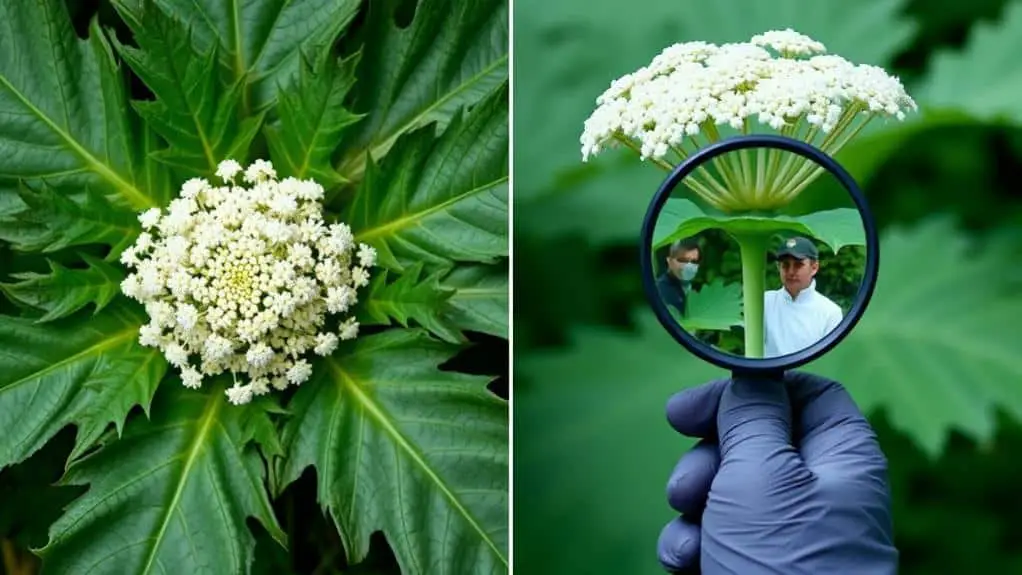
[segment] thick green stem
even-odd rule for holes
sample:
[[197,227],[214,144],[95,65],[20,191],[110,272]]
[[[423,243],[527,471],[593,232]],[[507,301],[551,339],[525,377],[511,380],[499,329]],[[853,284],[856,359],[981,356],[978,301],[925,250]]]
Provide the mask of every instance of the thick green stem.
[[739,246],[742,266],[744,331],[745,343],[745,356],[751,358],[762,358],[764,353],[764,329],[763,325],[766,261],[766,257],[770,242],[770,233],[753,233],[742,233],[734,236]]

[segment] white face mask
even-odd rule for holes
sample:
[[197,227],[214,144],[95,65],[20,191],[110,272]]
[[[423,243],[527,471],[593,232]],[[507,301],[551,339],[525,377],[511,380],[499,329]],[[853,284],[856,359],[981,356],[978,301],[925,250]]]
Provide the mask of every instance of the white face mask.
[[683,264],[680,270],[678,275],[681,280],[686,282],[690,281],[694,278],[698,271],[699,266],[695,263],[688,262]]

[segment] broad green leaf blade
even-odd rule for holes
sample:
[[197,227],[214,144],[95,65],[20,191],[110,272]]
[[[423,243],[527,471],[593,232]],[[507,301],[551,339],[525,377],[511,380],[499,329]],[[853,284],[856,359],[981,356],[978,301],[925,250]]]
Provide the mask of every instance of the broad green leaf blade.
[[379,166],[371,165],[345,220],[350,223],[358,241],[369,243],[377,249],[381,266],[398,270],[418,262],[448,267],[458,261],[489,263],[508,253],[508,86],[506,82],[468,113],[454,117],[442,135],[435,137],[433,129],[429,127],[407,134]]
[[[193,27],[190,42],[193,50],[204,54],[216,47],[220,67],[231,83],[244,80],[248,85],[242,97],[242,112],[248,114],[264,111],[276,101],[280,87],[291,89],[300,70],[301,52],[324,54],[355,17],[362,0],[186,0],[151,0],[165,12]],[[113,0],[118,9],[138,19],[147,0]]]
[[681,322],[682,326],[690,332],[697,330],[728,330],[732,327],[744,325],[742,313],[742,287],[740,283],[725,284],[718,278],[711,282],[703,285],[700,289],[689,292],[686,304],[687,316]]
[[0,5],[0,174],[0,179],[27,179],[46,178],[55,183],[81,187],[91,185],[106,192],[116,192],[125,203],[137,209],[154,205],[153,199],[136,184],[136,144],[128,109],[125,82],[107,41],[95,20],[91,23],[86,40],[78,39],[62,0],[1,0]]
[[[606,154],[589,164],[582,164],[579,140],[584,121],[595,108],[595,99],[617,78],[647,64],[656,54],[676,41],[745,41],[754,33],[791,27],[820,39],[829,50],[857,62],[887,65],[911,39],[915,26],[903,12],[907,0],[863,0],[851,3],[838,0],[762,2],[758,0],[722,0],[711,3],[650,3],[622,18],[620,1],[602,0],[551,3],[538,0],[521,0],[515,3],[515,67],[529,72],[515,75],[515,134],[528,134],[527,138],[516,138],[515,165],[521,167],[515,174],[516,233],[545,239],[578,232],[600,245],[633,239],[638,233],[647,204],[667,173],[648,163],[639,162],[634,153]],[[872,152],[878,159],[855,177],[866,178],[892,150],[881,147]]]
[[[1016,417],[1022,416],[1022,365],[1018,360],[1018,342],[1022,340],[1022,305],[1016,281],[1004,273],[1004,262],[1012,260],[1012,245],[1004,241],[986,241],[979,245],[942,217],[909,229],[893,229],[884,236],[880,273],[871,304],[853,332],[829,354],[810,365],[808,369],[844,382],[864,408],[885,407],[891,422],[933,456],[941,452],[951,427],[983,441],[991,437],[995,424],[994,408],[1003,408]],[[935,266],[931,253],[955,262],[954,266]]]
[[171,379],[155,400],[151,419],[133,418],[126,426],[122,437],[73,464],[60,483],[67,485],[89,485],[88,492],[74,501],[51,529],[51,541],[40,552],[46,573],[146,574],[153,573],[246,573],[251,566],[255,540],[245,525],[248,516],[257,518],[280,543],[285,537],[276,522],[264,484],[264,467],[256,449],[246,440],[252,433],[241,423],[246,411],[259,408],[230,406],[219,387],[202,392],[185,389],[179,380]]
[[365,305],[360,309],[359,322],[368,325],[389,325],[392,320],[405,327],[409,327],[411,319],[444,340],[453,343],[462,343],[464,338],[458,329],[445,320],[442,310],[454,291],[440,287],[438,272],[422,277],[423,267],[419,264],[409,268],[389,284],[387,270],[382,270],[373,278],[365,298]]
[[66,186],[57,189],[44,183],[36,186],[19,185],[18,199],[11,199],[0,212],[0,239],[10,242],[15,249],[20,251],[50,253],[67,248],[93,244],[110,245],[112,254],[118,254],[135,240],[141,228],[135,213],[117,208],[101,195],[89,187],[78,189]]
[[375,0],[369,4],[364,33],[366,41],[357,75],[359,79],[354,110],[369,115],[344,141],[338,171],[346,178],[358,181],[366,170],[366,155],[378,162],[402,135],[434,122],[442,130],[463,107],[475,105],[508,80],[509,9],[507,0],[421,0],[417,2],[412,22],[405,28],[398,27],[393,18],[400,0]]
[[963,110],[977,120],[1022,122],[1022,101],[1016,96],[1022,89],[1022,67],[1016,57],[1022,32],[1022,1],[1007,2],[1000,20],[994,23],[979,22],[973,26],[964,49],[960,51],[940,50],[931,58],[929,72],[913,93],[920,104],[934,108],[949,108]]
[[660,248],[678,239],[695,235],[708,229],[721,229],[731,234],[744,233],[794,233],[813,237],[827,244],[835,253],[847,245],[865,245],[865,233],[860,214],[854,208],[838,208],[795,217],[789,216],[730,215],[707,213],[691,200],[680,198],[672,198],[667,200],[658,218],[654,232],[654,248]]
[[508,339],[509,323],[509,296],[508,263],[493,265],[465,265],[454,268],[440,283],[443,288],[453,290],[451,297],[447,300],[444,312],[447,319],[459,329],[474,331]]
[[125,278],[122,270],[107,262],[85,253],[80,254],[87,268],[67,268],[52,260],[48,260],[51,271],[48,275],[31,272],[23,272],[11,275],[19,282],[6,284],[0,282],[0,290],[16,303],[45,312],[37,321],[47,322],[70,315],[91,304],[95,305],[95,313],[101,312],[120,291],[120,282]]
[[438,366],[452,357],[458,348],[431,338],[423,331],[395,329],[362,338],[339,349],[332,358],[317,363],[312,378],[301,386],[287,408],[292,414],[284,429],[284,444],[288,454],[280,474],[286,484],[296,480],[309,465],[316,466],[320,501],[339,526],[347,555],[352,562],[361,561],[368,552],[370,534],[382,529],[405,574],[460,573],[508,573],[508,405],[486,389],[487,378],[438,370]]
[[0,435],[0,468],[24,460],[67,424],[79,425],[76,447],[77,452],[85,449],[113,422],[119,425],[135,404],[147,409],[167,364],[157,350],[137,344],[138,330],[143,320],[141,312],[135,307],[114,303],[96,316],[85,312],[49,324],[38,324],[29,319],[0,316],[0,427],[6,431]]
[[280,120],[264,129],[270,150],[270,156],[280,179],[291,176],[301,179],[312,178],[328,189],[336,187],[345,181],[331,166],[331,157],[337,146],[339,135],[344,128],[359,120],[360,116],[353,114],[343,107],[344,100],[355,82],[354,71],[357,64],[357,55],[337,62],[330,58],[322,58],[317,62],[308,62],[302,66],[296,89],[281,91],[277,110]]
[[[570,347],[546,353],[516,354],[514,380],[514,571],[524,573],[610,573],[649,574],[664,573],[657,560],[656,543],[659,531],[678,514],[669,507],[664,488],[672,467],[693,441],[672,431],[664,416],[667,399],[678,390],[727,376],[727,372],[695,358],[671,338],[648,310],[635,314],[636,330],[576,329]],[[600,542],[594,545],[563,545],[567,533],[574,542]]]
[[147,2],[137,13],[122,9],[121,13],[139,45],[136,49],[114,40],[117,50],[130,67],[156,96],[154,101],[132,101],[134,106],[150,127],[170,144],[169,149],[161,150],[151,156],[182,171],[185,176],[207,177],[213,175],[220,160],[232,158],[245,163],[249,144],[261,125],[262,115],[256,115],[239,122],[237,116],[244,83],[238,81],[224,89],[218,80],[217,51],[216,45],[204,52],[195,51],[189,41],[190,27],[166,12],[157,4]]

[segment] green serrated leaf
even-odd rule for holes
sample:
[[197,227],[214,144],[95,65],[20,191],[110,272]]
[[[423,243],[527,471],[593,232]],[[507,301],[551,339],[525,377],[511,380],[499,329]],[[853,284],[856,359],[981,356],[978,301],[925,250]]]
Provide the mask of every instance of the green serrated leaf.
[[[995,424],[994,406],[1005,409],[1015,417],[1022,416],[1022,387],[1014,383],[1022,378],[1022,363],[1018,362],[1017,342],[1022,340],[1022,304],[1015,279],[1004,274],[1004,262],[1012,260],[1013,243],[989,241],[976,244],[946,218],[935,218],[913,228],[890,229],[884,236],[880,272],[871,304],[854,331],[831,352],[806,369],[837,379],[849,387],[857,401],[866,409],[885,408],[894,426],[909,435],[932,456],[941,453],[951,427],[985,442],[993,435]],[[956,264],[948,267],[933,265],[933,252]]]
[[93,186],[104,191],[116,192],[121,200],[136,209],[152,206],[155,201],[136,184],[137,159],[132,117],[127,113],[127,94],[124,79],[97,21],[93,19],[86,39],[80,39],[73,28],[63,0],[1,0],[0,21],[5,24],[0,36],[0,180],[47,178],[51,183],[73,187]]
[[465,265],[454,268],[440,283],[441,287],[454,291],[444,306],[444,316],[451,324],[462,330],[469,330],[488,334],[507,339],[509,328],[509,293],[508,268],[506,263],[502,265]]
[[322,58],[317,62],[307,62],[301,67],[297,86],[293,89],[281,89],[277,111],[281,120],[264,128],[272,161],[279,177],[313,178],[327,189],[333,188],[345,182],[344,178],[336,172],[331,164],[331,157],[338,144],[338,138],[343,129],[362,118],[343,107],[344,100],[355,82],[354,71],[358,61],[358,54],[345,60],[334,61],[330,58]]
[[965,47],[961,50],[940,50],[930,59],[929,72],[913,93],[921,105],[936,108],[951,108],[964,111],[974,118],[984,121],[1006,120],[1016,122],[1022,121],[1022,101],[1017,97],[1022,87],[1022,67],[1016,63],[1022,29],[1022,1],[1007,2],[1000,20],[994,23],[978,22],[972,27]]
[[865,234],[861,216],[855,208],[838,208],[794,217],[790,216],[728,215],[708,212],[692,201],[684,198],[672,198],[667,200],[658,217],[654,233],[654,248],[660,248],[678,239],[695,235],[710,229],[720,229],[730,233],[769,232],[802,234],[818,239],[827,245],[836,253],[841,247],[849,245],[865,245]]
[[180,22],[188,22],[192,27],[189,41],[193,51],[205,54],[216,48],[218,63],[229,84],[239,81],[248,82],[241,98],[241,108],[245,114],[264,111],[275,103],[280,89],[291,90],[299,73],[302,52],[325,54],[356,15],[363,0],[255,0],[226,2],[222,0],[113,0],[119,11],[139,20],[144,4],[151,2]]
[[390,325],[392,320],[405,327],[409,327],[411,319],[446,341],[453,343],[462,343],[464,338],[458,329],[446,322],[443,313],[444,306],[454,291],[440,287],[439,279],[440,273],[434,273],[423,277],[423,265],[417,264],[408,268],[393,282],[387,284],[388,274],[386,270],[381,270],[373,279],[369,287],[359,318],[360,323],[368,325]]
[[129,211],[119,209],[90,187],[77,189],[65,186],[57,189],[42,181],[39,185],[22,184],[18,188],[19,199],[6,202],[4,208],[0,210],[0,239],[10,242],[18,251],[52,253],[66,248],[94,244],[111,245],[111,254],[118,254],[135,240],[140,230],[138,218]]
[[50,321],[70,315],[91,304],[95,304],[95,313],[101,312],[120,291],[120,282],[125,278],[121,269],[86,253],[80,254],[87,267],[83,269],[73,269],[65,267],[52,260],[47,260],[51,270],[51,274],[42,274],[31,272],[15,273],[12,277],[22,281],[6,284],[0,282],[0,290],[17,303],[46,312],[36,320],[41,323]]
[[744,325],[742,313],[742,287],[740,283],[725,284],[719,277],[698,289],[690,291],[686,301],[686,310],[687,316],[681,320],[681,324],[687,331],[692,332],[696,330],[728,330],[732,327]]
[[369,243],[377,249],[381,266],[397,270],[419,262],[447,267],[456,261],[491,262],[508,253],[508,86],[506,82],[468,113],[454,117],[444,133],[437,138],[429,127],[407,134],[379,166],[371,165],[346,218],[359,241]]
[[432,123],[442,130],[462,108],[476,104],[508,80],[509,4],[507,0],[422,0],[417,3],[413,20],[407,27],[397,27],[393,17],[401,0],[374,0],[369,6],[364,32],[366,41],[357,75],[359,82],[353,109],[369,115],[344,141],[338,170],[346,179],[359,180],[367,168],[367,156],[376,161],[383,157],[402,135]]
[[251,435],[242,420],[254,406],[231,406],[218,385],[204,392],[185,389],[178,379],[170,379],[155,400],[150,421],[138,418],[129,421],[121,438],[71,465],[60,484],[89,486],[88,492],[68,506],[66,513],[52,526],[50,543],[39,551],[46,573],[162,573],[167,571],[193,573],[246,573],[250,569],[256,541],[244,524],[249,516],[257,518],[281,545],[286,539],[275,519],[264,484],[264,468],[257,451],[245,439]]
[[0,316],[0,402],[0,428],[7,430],[0,437],[0,469],[29,457],[65,425],[75,424],[79,427],[75,451],[81,453],[113,422],[119,426],[134,405],[141,405],[145,410],[168,366],[158,350],[140,346],[137,341],[138,330],[143,320],[140,310],[115,302],[97,315],[82,313],[47,324],[39,324],[30,319]]
[[196,52],[190,42],[191,26],[168,13],[156,3],[145,2],[140,9],[133,11],[116,4],[139,45],[138,49],[113,40],[120,55],[157,98],[153,101],[134,100],[132,104],[149,126],[170,144],[169,148],[154,152],[149,156],[180,170],[184,176],[210,177],[220,162],[230,157],[243,163],[247,160],[248,147],[261,126],[264,112],[239,121],[237,117],[245,85],[243,80],[238,80],[223,88],[218,78],[218,46],[213,46],[205,52]]
[[320,501],[338,524],[349,560],[359,562],[367,555],[371,533],[382,529],[394,551],[403,573],[508,573],[508,404],[486,390],[487,378],[439,370],[437,366],[451,358],[459,348],[430,338],[425,331],[396,329],[358,339],[316,365],[312,379],[302,384],[289,405],[293,415],[284,428],[284,444],[288,454],[280,474],[286,484],[295,481],[309,464],[316,466]]

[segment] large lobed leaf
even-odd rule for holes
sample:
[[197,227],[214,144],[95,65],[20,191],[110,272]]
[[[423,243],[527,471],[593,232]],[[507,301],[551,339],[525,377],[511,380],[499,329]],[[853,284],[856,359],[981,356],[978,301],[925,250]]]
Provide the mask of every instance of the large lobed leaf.
[[50,530],[51,540],[40,552],[45,572],[58,574],[195,573],[214,575],[249,572],[256,540],[246,525],[246,518],[255,516],[280,544],[285,538],[274,516],[264,484],[264,466],[258,453],[250,443],[256,428],[268,425],[267,414],[254,405],[238,407],[227,404],[220,385],[203,392],[185,389],[178,380],[169,380],[154,402],[151,420],[136,418],[129,422],[122,437],[72,464],[61,481],[61,485],[89,485],[89,491],[74,501]]
[[382,528],[405,574],[457,573],[506,573],[508,568],[508,405],[485,389],[488,378],[442,371],[437,366],[451,358],[458,348],[431,338],[422,330],[396,329],[360,338],[317,365],[311,380],[303,384],[287,407],[292,415],[285,427],[283,439],[288,456],[280,474],[286,485],[299,477],[308,465],[316,466],[320,501],[339,526],[347,553],[353,562],[361,561],[368,553],[370,534]]
[[169,148],[152,152],[152,157],[178,169],[186,176],[211,176],[222,159],[231,158],[244,162],[247,158],[249,145],[261,126],[264,114],[238,119],[244,87],[243,80],[237,80],[224,87],[219,80],[217,62],[218,45],[203,52],[197,51],[190,42],[191,27],[153,2],[147,0],[134,12],[119,4],[121,15],[132,31],[138,48],[114,41],[122,58],[155,95],[156,100],[138,100],[131,102],[150,127],[170,144]]
[[29,308],[44,312],[36,321],[43,322],[50,321],[70,315],[91,304],[95,304],[95,314],[103,310],[120,292],[120,283],[124,277],[122,270],[107,262],[85,253],[79,253],[87,268],[67,268],[55,261],[49,259],[50,273],[22,272],[11,275],[19,282],[6,284],[0,283],[0,290],[15,302]]
[[276,101],[279,90],[293,87],[300,69],[302,52],[323,54],[354,18],[363,0],[113,0],[119,11],[138,20],[146,4],[152,3],[177,20],[188,25],[192,33],[188,41],[193,51],[203,54],[216,50],[218,67],[230,85],[240,80],[247,85],[242,90],[240,108],[246,115],[264,111]]
[[152,196],[138,183],[139,157],[132,119],[128,112],[125,81],[108,43],[95,20],[91,23],[87,39],[79,39],[72,26],[64,2],[60,0],[0,0],[0,180],[47,178],[55,183],[78,187],[94,185],[106,192],[115,193],[133,208],[153,206]]
[[9,202],[6,210],[0,208],[0,240],[9,241],[16,250],[30,252],[55,252],[66,248],[93,244],[110,245],[113,254],[118,254],[135,240],[140,230],[139,224],[134,213],[119,209],[91,187],[78,189],[68,184],[58,189],[44,183],[36,186],[24,184],[18,186],[18,198]]
[[508,84],[504,83],[470,111],[454,117],[441,136],[436,137],[432,127],[422,128],[403,137],[378,166],[371,163],[356,197],[344,219],[350,223],[358,241],[369,243],[378,250],[380,265],[398,271],[417,262],[447,267],[458,261],[489,263],[508,253]]
[[316,61],[303,61],[295,91],[282,90],[279,96],[278,121],[264,129],[272,160],[279,177],[312,178],[329,190],[345,181],[331,166],[331,157],[337,146],[338,137],[344,128],[362,118],[343,107],[344,99],[355,83],[354,70],[358,60],[355,56],[339,62],[324,57]]
[[831,248],[835,253],[846,245],[865,245],[865,232],[859,212],[853,208],[837,208],[798,216],[730,215],[706,212],[691,200],[680,198],[670,198],[665,204],[657,218],[653,238],[654,248],[660,248],[678,239],[696,235],[707,230],[719,229],[733,235],[744,233],[756,233],[801,234],[816,238]]
[[137,404],[148,412],[149,404],[157,386],[167,369],[166,362],[156,349],[143,347],[137,343],[138,330],[143,320],[139,309],[124,305],[122,301],[112,304],[97,316],[84,311],[59,321],[40,324],[31,319],[0,316],[0,427],[6,431],[0,435],[0,468],[26,459],[66,425],[75,424],[79,427],[75,451],[81,452],[90,446],[112,421],[120,430],[127,413]]
[[338,171],[347,179],[358,180],[367,169],[367,155],[378,162],[403,134],[433,123],[441,130],[465,107],[474,105],[508,80],[509,4],[508,0],[421,0],[416,3],[413,20],[406,26],[399,26],[394,19],[402,0],[375,0],[369,4],[363,33],[366,40],[357,74],[359,86],[354,103],[355,111],[369,115],[343,142]]

